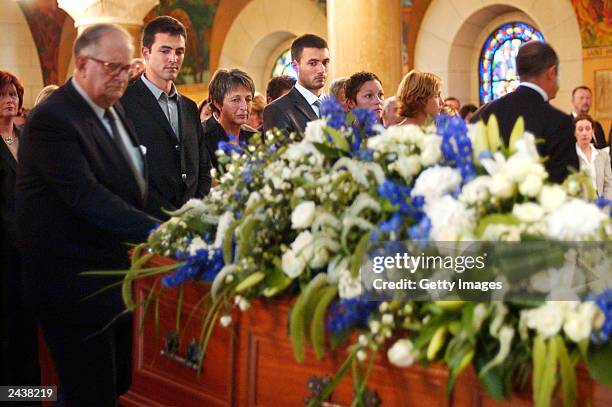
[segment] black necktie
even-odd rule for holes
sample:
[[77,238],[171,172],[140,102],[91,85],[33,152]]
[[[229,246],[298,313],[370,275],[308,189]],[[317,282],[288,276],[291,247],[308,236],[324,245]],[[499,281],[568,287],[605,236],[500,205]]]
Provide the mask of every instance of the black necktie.
[[114,117],[110,110],[106,109],[103,117],[107,120],[110,125],[114,144],[117,148],[124,159],[127,163],[137,181],[141,194],[144,195],[145,189],[145,184],[143,176],[137,168],[129,153],[125,144],[121,136]]
[[311,104],[314,106],[316,106],[317,110],[315,112],[319,118],[320,116],[320,100],[318,99]]

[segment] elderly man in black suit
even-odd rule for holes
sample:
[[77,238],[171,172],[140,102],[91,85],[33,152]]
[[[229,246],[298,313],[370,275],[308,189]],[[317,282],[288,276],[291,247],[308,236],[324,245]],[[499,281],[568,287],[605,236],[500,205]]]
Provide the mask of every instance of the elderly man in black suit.
[[319,108],[321,95],[327,76],[328,65],[330,60],[327,42],[322,38],[312,34],[306,34],[297,38],[292,44],[291,49],[292,65],[298,73],[297,83],[289,93],[266,106],[263,113],[263,131],[278,128],[288,133],[294,133],[302,134],[309,121],[317,120],[320,116]]
[[568,176],[568,168],[578,169],[578,162],[573,135],[573,125],[569,116],[549,104],[549,100],[555,97],[559,88],[559,60],[557,54],[550,45],[537,41],[532,41],[523,45],[519,50],[516,61],[518,73],[521,81],[520,86],[514,91],[480,108],[471,119],[472,123],[483,120],[487,121],[492,114],[496,116],[499,124],[501,137],[507,145],[514,125],[519,116],[523,116],[525,123],[525,130],[533,133],[536,137],[544,142],[537,145],[538,151],[541,156],[548,157],[545,167],[549,175],[549,179],[554,182],[561,182]]
[[32,111],[24,130],[18,155],[20,165],[17,172],[16,203],[17,231],[24,269],[25,286],[48,345],[60,380],[60,406],[114,406],[119,395],[128,389],[131,378],[131,318],[127,315],[116,318],[124,309],[120,289],[116,286],[92,296],[97,291],[119,281],[121,277],[97,277],[80,275],[83,271],[125,269],[129,266],[126,242],[138,243],[144,241],[157,220],[143,212],[146,195],[146,167],[136,135],[118,101],[126,89],[133,49],[131,36],[123,29],[108,23],[87,27],[77,39],[74,46],[75,69],[73,78]]
[[186,31],[182,23],[170,16],[160,16],[148,23],[143,30],[142,51],[146,66],[145,72],[126,91],[121,101],[126,111],[127,116],[133,123],[145,151],[149,171],[149,194],[145,211],[154,216],[164,220],[170,217],[161,210],[175,210],[192,198],[201,198],[209,192],[211,184],[210,167],[210,159],[204,143],[203,132],[196,103],[190,99],[178,93],[173,82],[177,77],[184,59]]

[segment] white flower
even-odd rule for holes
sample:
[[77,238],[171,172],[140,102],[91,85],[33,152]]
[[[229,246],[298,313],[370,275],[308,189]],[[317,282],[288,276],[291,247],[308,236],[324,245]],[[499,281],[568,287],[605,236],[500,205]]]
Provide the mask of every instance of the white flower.
[[472,205],[479,203],[483,203],[487,199],[489,195],[489,190],[492,177],[485,175],[476,178],[464,186],[460,195],[459,200],[467,204]]
[[191,256],[192,256],[196,255],[197,251],[202,249],[206,249],[209,247],[208,246],[201,237],[198,236],[194,238],[191,241],[187,250]]
[[489,188],[492,195],[503,199],[512,197],[514,193],[515,189],[514,184],[505,174],[497,173],[493,175]]
[[315,217],[316,209],[315,203],[312,201],[306,201],[302,202],[295,207],[291,215],[292,229],[304,229],[310,227]]
[[474,220],[475,214],[473,209],[468,209],[465,204],[455,199],[448,195],[426,204],[424,209],[432,224],[430,235],[431,240],[436,241],[453,241],[463,237],[469,237],[474,227]]
[[367,357],[367,353],[364,351],[362,350],[358,350],[356,354],[356,358],[361,362],[365,361]]
[[543,183],[543,179],[539,176],[535,174],[528,174],[524,181],[519,184],[519,192],[524,195],[530,197],[536,197],[540,191],[542,187]]
[[596,205],[577,199],[571,199],[563,204],[557,209],[548,215],[547,220],[547,233],[550,238],[569,241],[576,240],[583,240],[593,238],[596,234],[599,228],[607,217]]
[[218,248],[222,246],[225,235],[228,229],[234,221],[234,214],[230,211],[226,211],[219,219],[215,239],[213,246]]
[[296,237],[295,241],[291,244],[291,248],[284,253],[281,260],[283,272],[289,277],[292,278],[298,277],[304,270],[307,264],[312,258],[314,254],[313,235],[308,231],[303,231]]
[[536,147],[535,138],[533,134],[526,131],[521,138],[515,143],[516,154],[524,155],[531,159],[531,160],[535,162],[539,159],[539,155]]
[[301,275],[306,265],[306,263],[301,256],[299,256],[292,250],[287,250],[283,255],[281,260],[283,272],[290,278],[295,278]]
[[442,154],[440,146],[442,139],[440,136],[434,135],[428,135],[423,138],[421,145],[421,152],[420,157],[422,165],[425,167],[438,163],[442,158]]
[[313,241],[313,237],[310,231],[303,231],[297,236],[295,240],[291,245],[291,249],[296,253],[306,259],[310,259],[314,253]]
[[349,269],[345,268],[339,272],[339,278],[338,287],[339,297],[343,299],[348,299],[357,297],[361,295],[363,291],[363,287],[360,280],[359,275],[357,278],[353,278]]
[[311,160],[315,160],[311,164],[314,166],[320,166],[324,163],[324,158],[322,154],[318,151],[314,145],[310,143],[300,142],[302,143],[298,143],[290,144],[286,151],[283,155],[283,158],[293,162],[297,162],[304,158]]
[[536,222],[542,219],[544,212],[543,208],[539,204],[528,202],[523,204],[515,204],[513,208],[513,215],[517,217],[521,222],[530,223]]
[[375,320],[371,320],[369,323],[369,326],[371,333],[375,335],[379,333],[380,331],[381,325],[379,321]]
[[596,316],[600,312],[598,307],[593,302],[587,302],[579,304],[576,310],[567,313],[565,322],[563,326],[563,330],[569,339],[577,343],[589,337],[593,327]]
[[394,171],[398,173],[404,180],[408,180],[419,172],[421,168],[421,162],[419,158],[415,155],[409,156],[401,156],[393,163],[389,164],[388,168],[390,171]]
[[392,314],[388,313],[387,313],[382,316],[382,323],[386,325],[393,325],[394,321],[394,318]]
[[527,327],[536,331],[546,339],[557,334],[560,330],[563,324],[564,318],[563,310],[553,302],[549,302],[537,308],[521,312],[521,319],[523,319]]
[[514,154],[507,161],[502,171],[508,176],[512,178],[515,182],[520,183],[524,181],[529,174],[538,175],[545,177],[546,172],[544,168],[541,164],[535,163],[526,155]]
[[390,362],[391,363],[399,367],[407,367],[413,364],[417,355],[417,353],[411,340],[407,339],[400,339],[394,343],[392,347],[388,349],[387,356]]
[[326,125],[326,120],[315,120],[307,123],[304,136],[304,140],[310,143],[322,143],[324,140],[324,134],[323,130]]
[[540,203],[546,212],[551,212],[555,210],[560,206],[566,201],[567,193],[561,186],[557,185],[547,185],[542,187],[538,198]]
[[460,173],[456,170],[450,167],[435,166],[424,170],[418,177],[415,182],[414,187],[411,193],[412,196],[424,196],[426,202],[431,202],[444,195],[450,193],[455,192],[460,185],[462,180]]
[[224,327],[228,327],[231,323],[232,322],[232,318],[230,315],[224,314],[226,315],[221,316],[219,320],[220,324]]
[[262,198],[258,191],[254,191],[252,192],[251,192],[248,199],[247,200],[245,209],[248,210],[260,202]]

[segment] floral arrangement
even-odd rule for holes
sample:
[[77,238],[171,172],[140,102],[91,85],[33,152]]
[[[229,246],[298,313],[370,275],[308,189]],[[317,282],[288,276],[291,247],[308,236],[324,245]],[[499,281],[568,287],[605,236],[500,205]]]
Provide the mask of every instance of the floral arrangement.
[[[253,298],[298,295],[290,316],[290,334],[296,359],[302,362],[307,341],[321,359],[329,346],[349,349],[345,364],[312,405],[322,402],[353,364],[356,370],[355,404],[362,398],[375,353],[384,351],[390,363],[404,368],[415,363],[443,362],[450,369],[449,392],[457,376],[471,363],[486,391],[499,401],[510,396],[512,389],[525,384],[531,376],[536,406],[547,406],[560,379],[564,403],[571,406],[576,400],[575,364],[584,359],[593,378],[612,385],[612,342],[612,291],[602,283],[597,291],[575,301],[501,302],[435,301],[420,302],[408,300],[369,301],[359,275],[366,247],[373,242],[406,240],[427,241],[611,240],[610,201],[594,200],[592,186],[583,174],[574,174],[562,185],[549,184],[542,159],[538,156],[535,138],[523,130],[522,118],[516,124],[508,147],[502,146],[494,117],[469,129],[459,117],[440,116],[423,128],[411,125],[381,128],[371,112],[357,109],[347,115],[331,98],[321,104],[322,120],[310,122],[300,142],[277,131],[253,138],[248,145],[220,144],[219,161],[226,166],[219,183],[204,200],[191,200],[151,234],[147,243],[135,250],[133,266],[124,281],[124,298],[129,309],[136,306],[130,298],[130,282],[141,276],[163,273],[162,284],[173,288],[191,280],[211,281],[210,311],[202,324],[203,351],[215,324],[230,325],[232,307],[247,311]],[[178,260],[173,267],[140,270],[152,252]],[[606,258],[601,258],[601,267],[611,268]],[[151,253],[141,257],[144,248]]]

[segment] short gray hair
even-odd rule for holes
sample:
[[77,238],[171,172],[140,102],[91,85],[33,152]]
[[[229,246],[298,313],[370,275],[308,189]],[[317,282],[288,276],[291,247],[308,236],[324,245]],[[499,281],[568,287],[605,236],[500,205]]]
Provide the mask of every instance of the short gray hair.
[[334,79],[330,86],[330,92],[329,90],[330,95],[337,99],[340,92],[343,89],[344,85],[348,79],[348,77],[341,77]]
[[85,50],[94,47],[94,48],[98,46],[102,37],[109,33],[115,32],[123,35],[126,39],[130,47],[133,51],[133,40],[131,35],[122,27],[112,24],[101,23],[103,24],[95,24],[86,28],[78,37],[75,41],[73,51],[74,56],[81,56]]
[[223,101],[227,93],[237,86],[242,86],[250,91],[251,95],[254,96],[255,90],[255,86],[251,77],[245,72],[239,69],[229,69],[219,68],[214,74],[209,84],[209,98],[211,107],[214,112],[219,113],[219,111],[215,104],[223,105]]

